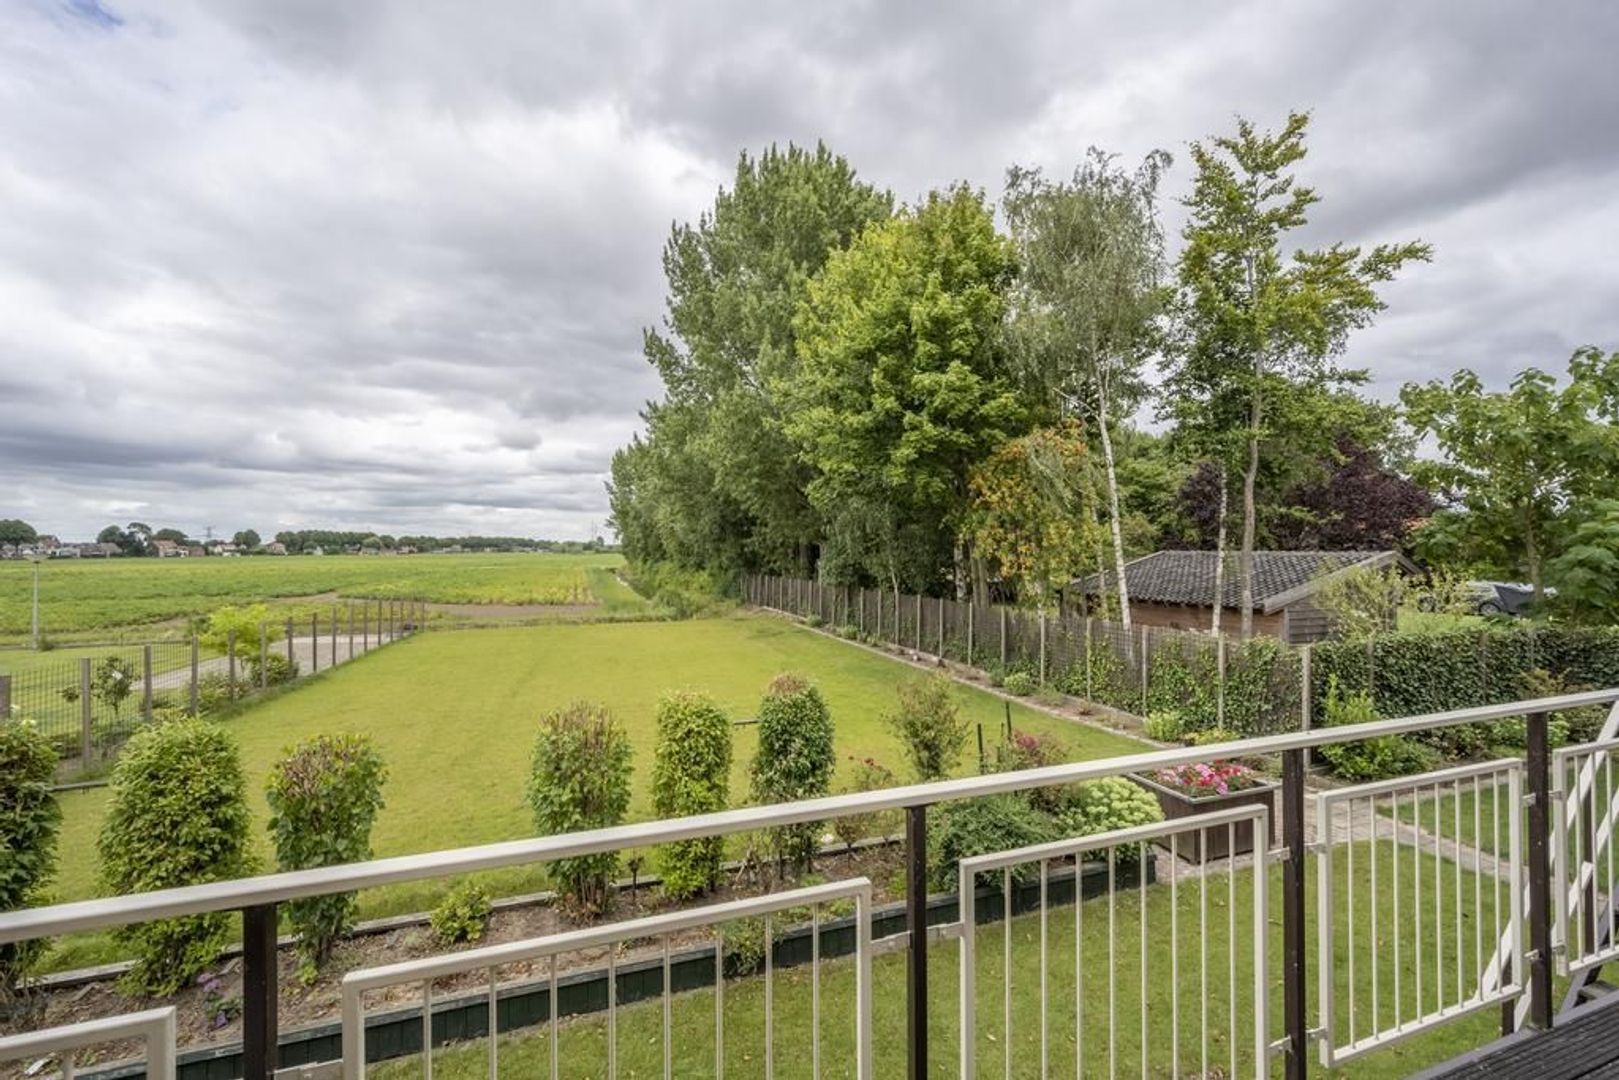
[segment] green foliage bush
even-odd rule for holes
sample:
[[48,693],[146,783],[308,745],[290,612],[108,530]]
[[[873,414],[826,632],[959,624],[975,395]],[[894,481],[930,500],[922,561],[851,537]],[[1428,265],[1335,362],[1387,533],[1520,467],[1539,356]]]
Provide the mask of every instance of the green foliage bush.
[[469,879],[455,886],[429,914],[429,924],[434,934],[442,944],[453,945],[480,940],[484,935],[492,909],[491,901],[487,890]]
[[[652,784],[654,811],[660,817],[678,817],[719,811],[726,808],[732,753],[732,726],[724,711],[708,697],[691,693],[666,694],[657,707],[657,735]],[[673,898],[682,899],[706,893],[719,882],[724,838],[710,837],[664,845],[658,850],[664,891]]]
[[[58,756],[48,740],[30,724],[13,722],[0,718],[0,911],[10,911],[40,901],[41,891],[53,874],[61,810],[52,788]],[[4,1004],[12,989],[23,978],[42,947],[41,941],[0,945],[0,1004]]]
[[[833,720],[821,694],[812,684],[797,675],[783,674],[772,680],[758,712],[758,750],[751,769],[753,799],[767,803],[789,802],[829,795],[836,763]],[[777,857],[800,869],[808,869],[819,846],[821,823],[810,823],[772,830],[771,843]]]
[[1038,685],[1036,678],[1027,672],[1015,671],[1007,675],[1003,684],[1008,693],[1021,697],[1030,695],[1037,689]]
[[123,704],[135,689],[136,677],[133,665],[121,656],[107,656],[94,666],[91,681],[92,696],[111,711],[115,717],[119,716]]
[[[959,861],[964,858],[1022,847],[1055,839],[1057,835],[1051,818],[1017,795],[1007,794],[943,804],[930,816],[928,845],[931,865],[930,878],[935,888],[948,889],[957,885]],[[1013,877],[1022,880],[1038,872],[1038,864],[1021,864],[1013,870]],[[978,884],[990,884],[986,876]]]
[[[386,776],[385,764],[368,736],[346,733],[317,735],[292,749],[270,769],[265,786],[270,815],[268,823],[279,871],[294,871],[361,861],[371,857],[371,830],[383,803],[382,789]],[[290,900],[285,906],[291,928],[298,937],[301,977],[310,982],[327,959],[338,938],[352,926],[356,899],[352,892]]]
[[[992,771],[1007,772],[1038,768],[1062,762],[1066,757],[1061,746],[1052,737],[1026,732],[1012,732],[1007,739],[996,745]],[[1018,794],[1037,809],[1049,813],[1058,810],[1067,797],[1067,789],[1057,786],[1047,786],[1027,790]]]
[[948,777],[958,764],[969,733],[969,725],[959,708],[952,680],[942,673],[904,679],[896,688],[898,701],[895,710],[885,716],[885,722],[903,744],[917,778],[924,782]]
[[[111,893],[128,893],[207,883],[241,876],[254,868],[249,843],[251,821],[243,772],[235,743],[223,729],[205,720],[185,719],[145,728],[129,739],[112,774],[110,801],[98,840],[103,880]],[[217,913],[165,920],[124,928],[116,934],[137,959],[123,984],[137,994],[169,994],[178,991],[215,960],[229,933],[230,915]]]
[[[544,715],[536,738],[526,795],[540,836],[619,825],[628,811],[631,794],[632,750],[628,736],[606,709],[583,701]],[[619,865],[618,853],[603,853],[553,861],[548,868],[564,901],[586,912],[601,912],[609,906],[612,898],[611,884]]]
[[[1125,828],[1154,823],[1164,819],[1155,795],[1124,777],[1107,777],[1073,785],[1070,796],[1058,817],[1063,836],[1090,836]],[[1115,863],[1130,864],[1140,858],[1139,849],[1131,847],[1117,849]],[[1102,860],[1106,858],[1106,850],[1088,853],[1087,858]]]
[[667,562],[631,563],[624,568],[624,577],[634,590],[668,611],[673,617],[681,619],[704,615],[724,605],[724,596],[735,592],[734,584],[725,582],[707,571],[686,569]]
[[[1321,746],[1316,753],[1333,772],[1349,780],[1368,781],[1423,772],[1435,767],[1438,760],[1436,752],[1428,746],[1403,736],[1381,736],[1356,742]],[[1330,676],[1322,722],[1328,727],[1371,722],[1381,718],[1369,695],[1362,691],[1343,691],[1335,676]]]
[[1173,709],[1156,709],[1148,714],[1144,723],[1144,734],[1155,741],[1168,743],[1180,741],[1184,733],[1183,723],[1180,711]]
[[[277,686],[292,682],[298,677],[299,669],[296,659],[289,659],[284,653],[270,652],[264,658],[262,683],[266,686]],[[254,653],[248,657],[246,662],[247,682],[256,687],[261,684],[260,659],[258,654]]]
[[222,654],[233,640],[237,656],[241,658],[256,657],[260,650],[261,638],[267,644],[280,638],[280,631],[268,606],[262,602],[248,605],[229,605],[217,609],[209,615],[201,635],[202,644]]
[[[899,823],[898,811],[879,811],[844,816],[833,819],[831,827],[834,834],[847,848],[852,848],[856,842],[864,839],[890,835],[897,831]],[[894,772],[872,758],[856,759],[851,756],[846,772],[849,778],[842,790],[852,793],[877,790],[897,785],[898,779]]]

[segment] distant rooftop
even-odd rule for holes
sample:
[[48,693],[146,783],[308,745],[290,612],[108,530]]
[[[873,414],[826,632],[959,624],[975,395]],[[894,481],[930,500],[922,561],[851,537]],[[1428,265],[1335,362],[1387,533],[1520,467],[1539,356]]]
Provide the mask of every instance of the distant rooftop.
[[[1380,567],[1397,563],[1412,572],[1417,568],[1396,551],[1255,551],[1253,593],[1255,610],[1272,612],[1315,590],[1322,578],[1354,566]],[[1125,565],[1125,580],[1131,601],[1212,607],[1217,560],[1215,551],[1175,551],[1162,551],[1130,561]],[[1239,551],[1226,552],[1226,569],[1222,585],[1223,607],[1240,607]],[[1087,596],[1114,590],[1115,573],[1089,575],[1075,584]]]

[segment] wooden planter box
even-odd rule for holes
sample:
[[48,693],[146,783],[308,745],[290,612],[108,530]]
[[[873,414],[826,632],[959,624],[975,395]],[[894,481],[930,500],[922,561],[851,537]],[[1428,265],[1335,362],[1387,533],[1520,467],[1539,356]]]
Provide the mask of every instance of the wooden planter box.
[[[1262,805],[1268,809],[1270,834],[1266,846],[1274,846],[1277,832],[1276,797],[1280,785],[1271,781],[1261,781],[1259,785],[1226,794],[1194,798],[1146,776],[1136,775],[1133,779],[1155,795],[1166,819],[1172,821],[1239,806]],[[1250,853],[1254,850],[1253,821],[1236,823],[1234,831],[1228,826],[1212,827],[1207,832],[1207,858],[1211,861]],[[1175,837],[1166,838],[1158,842],[1163,849],[1177,851],[1183,859],[1196,863],[1203,860],[1202,845],[1204,834],[1201,830],[1192,830]]]

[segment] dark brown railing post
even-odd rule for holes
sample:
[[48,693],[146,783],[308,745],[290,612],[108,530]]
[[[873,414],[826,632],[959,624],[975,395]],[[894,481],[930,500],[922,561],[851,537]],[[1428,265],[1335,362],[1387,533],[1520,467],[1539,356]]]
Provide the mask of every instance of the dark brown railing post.
[[1528,716],[1526,763],[1530,801],[1528,812],[1528,856],[1530,945],[1532,956],[1528,964],[1530,1005],[1528,1025],[1545,1030],[1553,1026],[1551,929],[1552,925],[1552,898],[1549,832],[1551,807],[1548,714],[1536,713]]
[[[907,807],[906,816],[906,896],[909,937],[907,977],[907,1076],[910,1080],[926,1080],[928,1073],[927,881],[926,806]],[[961,1032],[961,1038],[972,1038],[971,1032]],[[973,928],[965,927],[963,933],[971,933]]]
[[1283,979],[1286,1046],[1285,1076],[1290,1080],[1304,1080],[1308,1070],[1308,1027],[1306,985],[1307,974],[1305,873],[1306,845],[1304,814],[1305,794],[1304,751],[1292,750],[1282,754],[1281,822],[1286,858],[1282,868],[1283,898]]
[[278,1065],[277,1038],[278,1034],[277,915],[274,903],[245,908],[243,913],[243,1080],[271,1080]]

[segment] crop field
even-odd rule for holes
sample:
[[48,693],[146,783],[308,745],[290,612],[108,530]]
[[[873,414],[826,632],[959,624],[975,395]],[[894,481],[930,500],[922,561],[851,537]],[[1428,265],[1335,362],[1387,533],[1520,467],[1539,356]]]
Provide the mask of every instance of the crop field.
[[[303,598],[406,599],[452,604],[583,605],[625,599],[616,590],[626,592],[611,572],[623,562],[617,554],[432,554],[408,556],[309,556],[179,559],[56,560],[41,564],[40,597],[43,629],[51,636],[70,636],[203,615],[222,605]],[[28,636],[34,567],[25,561],[0,562],[0,641],[22,641]]]
[[[753,716],[769,679],[786,670],[812,678],[828,701],[837,729],[840,781],[849,757],[874,756],[903,776],[900,745],[882,722],[898,681],[912,672],[902,663],[769,618],[735,617],[681,622],[574,624],[422,634],[334,670],[225,722],[240,744],[258,820],[267,817],[261,789],[269,767],[289,745],[319,732],[356,731],[372,735],[388,763],[386,802],[373,836],[376,855],[386,856],[517,838],[533,834],[523,791],[536,721],[543,712],[583,698],[606,705],[626,727],[634,748],[635,782],[631,818],[652,816],[648,790],[655,738],[654,711],[659,697],[673,689],[694,689],[713,695],[736,720]],[[109,793],[101,789],[65,793],[60,872],[52,890],[63,901],[96,894],[95,838]],[[1015,705],[1011,715],[1019,729],[1051,734],[1077,759],[1138,751],[1140,742]],[[427,909],[451,882],[423,882],[361,893],[361,912],[368,917]],[[748,769],[756,744],[755,728],[738,726],[731,782],[732,803],[746,802]],[[961,705],[994,738],[1003,720],[1003,703],[987,693],[963,687]],[[538,868],[495,872],[488,883],[497,895],[530,891],[543,885]],[[71,948],[53,967],[106,960],[107,945]],[[969,749],[958,771],[976,769],[976,749]],[[260,831],[260,853],[268,863],[269,845]]]

